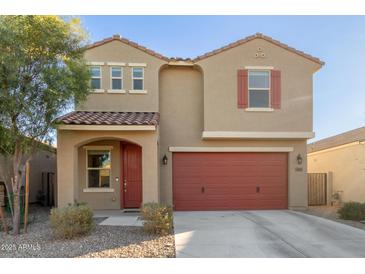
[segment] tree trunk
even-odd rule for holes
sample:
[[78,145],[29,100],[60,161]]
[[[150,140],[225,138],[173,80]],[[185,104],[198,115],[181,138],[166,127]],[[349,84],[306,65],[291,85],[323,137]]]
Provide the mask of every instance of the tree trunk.
[[20,232],[20,197],[20,193],[22,181],[24,174],[24,164],[22,164],[22,156],[20,144],[19,142],[16,142],[15,153],[14,151],[13,162],[12,186],[13,194],[13,235],[18,235]]
[[20,232],[20,200],[19,193],[13,193],[13,233],[14,235],[18,235]]
[[7,225],[6,216],[1,205],[0,206],[0,217],[2,220],[4,230],[5,234],[8,234],[8,229]]

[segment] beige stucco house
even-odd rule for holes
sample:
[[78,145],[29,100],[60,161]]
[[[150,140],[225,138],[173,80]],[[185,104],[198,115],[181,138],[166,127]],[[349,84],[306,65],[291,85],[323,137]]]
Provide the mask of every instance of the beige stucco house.
[[317,141],[308,145],[308,172],[313,173],[328,173],[327,188],[327,192],[331,194],[335,193],[339,193],[341,201],[346,202],[352,201],[365,202],[365,126],[357,129],[353,130],[334,136]]
[[267,209],[307,207],[307,140],[314,136],[312,124],[313,75],[324,63],[318,59],[258,33],[193,59],[168,58],[117,35],[90,45],[85,55],[92,74],[91,85],[93,90],[83,104],[76,107],[76,111],[59,118],[58,137],[58,195],[59,207],[76,200],[86,202],[96,209],[117,209],[138,208],[143,203],[155,201],[174,205],[175,210]]

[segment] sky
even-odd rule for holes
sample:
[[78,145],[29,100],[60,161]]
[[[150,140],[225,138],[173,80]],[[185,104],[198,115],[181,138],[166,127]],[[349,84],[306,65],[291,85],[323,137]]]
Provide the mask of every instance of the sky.
[[313,141],[338,134],[358,127],[365,126],[365,80],[365,16],[80,16],[83,25],[89,33],[91,42],[97,41],[118,34],[166,56],[171,57],[195,57],[250,35],[260,32],[304,52],[319,58],[326,63],[322,69],[315,73],[313,82],[314,96],[314,115],[313,120],[316,137]]

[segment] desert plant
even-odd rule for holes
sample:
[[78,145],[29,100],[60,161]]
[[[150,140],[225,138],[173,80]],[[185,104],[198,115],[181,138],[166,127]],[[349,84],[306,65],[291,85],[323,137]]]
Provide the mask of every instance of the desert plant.
[[142,206],[141,212],[144,223],[143,223],[145,231],[155,234],[162,235],[166,235],[170,233],[172,229],[173,223],[173,211],[171,206],[169,206],[157,203],[147,203]]
[[349,220],[353,220],[358,221],[365,220],[365,205],[364,203],[354,202],[346,202],[348,203],[344,203],[344,205],[336,212],[338,213],[340,218],[342,219]]
[[69,239],[80,236],[89,234],[94,227],[93,218],[93,213],[91,208],[85,204],[76,204],[65,207],[63,208],[54,208],[51,210],[50,221],[50,225],[54,235],[56,238],[65,239]]

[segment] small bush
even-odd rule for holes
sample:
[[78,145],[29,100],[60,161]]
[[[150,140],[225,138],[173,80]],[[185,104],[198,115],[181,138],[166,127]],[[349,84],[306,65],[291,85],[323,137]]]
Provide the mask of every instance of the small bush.
[[50,221],[51,228],[55,237],[62,239],[70,239],[79,236],[86,235],[90,233],[94,227],[93,218],[93,214],[91,208],[85,204],[76,204],[61,208],[54,208],[51,210]]
[[339,209],[337,213],[339,214],[339,216],[341,219],[350,220],[360,221],[365,220],[365,205],[364,203],[354,202],[347,202]]
[[173,223],[173,212],[172,207],[156,203],[147,203],[142,206],[141,213],[144,220],[144,228],[147,232],[160,235],[166,235],[170,233],[172,229]]

